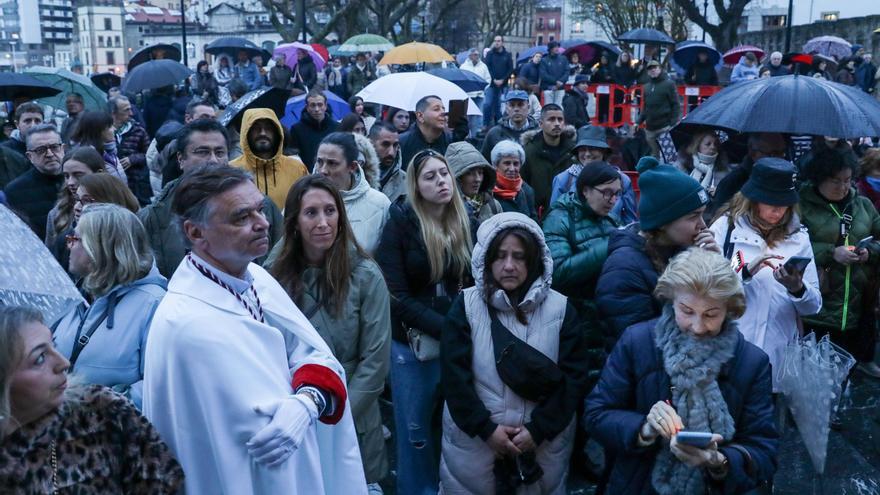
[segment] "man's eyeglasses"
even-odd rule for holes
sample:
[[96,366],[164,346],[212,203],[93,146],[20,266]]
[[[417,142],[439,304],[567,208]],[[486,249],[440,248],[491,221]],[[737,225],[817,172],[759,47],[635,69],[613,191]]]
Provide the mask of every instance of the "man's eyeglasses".
[[63,145],[60,143],[54,143],[27,150],[40,156],[44,156],[50,151],[55,155],[60,155],[63,149]]
[[601,194],[602,194],[604,200],[609,201],[613,200],[621,196],[623,190],[617,190],[613,191],[611,190],[606,190],[598,188],[591,188]]
[[68,247],[69,247],[76,243],[81,241],[81,237],[75,234],[69,234],[65,236],[65,240]]

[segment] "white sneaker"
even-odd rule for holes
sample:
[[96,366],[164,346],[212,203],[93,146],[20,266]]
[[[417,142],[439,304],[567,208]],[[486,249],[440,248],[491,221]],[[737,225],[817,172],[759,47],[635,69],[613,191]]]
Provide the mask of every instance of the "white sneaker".
[[367,485],[368,491],[368,495],[383,495],[384,493],[379,483],[371,483]]

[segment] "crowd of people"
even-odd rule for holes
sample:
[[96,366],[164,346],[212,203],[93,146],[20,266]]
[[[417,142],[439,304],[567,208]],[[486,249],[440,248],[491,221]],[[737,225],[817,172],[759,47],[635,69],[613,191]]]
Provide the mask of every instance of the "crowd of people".
[[[858,360],[857,372],[880,380],[874,357],[880,247],[880,150],[871,143],[817,136],[797,153],[797,141],[783,134],[748,134],[745,153],[738,157],[715,130],[695,133],[674,163],[664,163],[653,137],[678,123],[680,100],[661,62],[633,66],[628,54],[602,60],[592,74],[551,47],[514,73],[514,60],[498,35],[483,57],[474,49],[463,67],[484,76],[483,121],[450,121],[443,99],[426,94],[411,112],[368,105],[354,94],[381,74],[365,53],[348,66],[338,57],[319,75],[306,54],[292,70],[281,56],[265,75],[259,61],[219,56],[213,68],[201,61],[188,92],[160,90],[138,99],[112,91],[105,110],[85,110],[81,95],[68,93],[65,121],[46,121],[40,104],[22,101],[14,111],[15,133],[0,145],[0,201],[28,224],[80,290],[83,300],[52,322],[30,308],[0,305],[0,481],[20,492],[176,493],[381,493],[390,471],[388,439],[393,436],[396,493],[564,493],[572,471],[594,479],[609,494],[743,493],[772,487],[786,408],[775,374],[786,346],[808,331],[828,336]],[[643,121],[650,146],[629,149],[636,170],[613,157],[626,145],[604,127],[590,126],[583,85],[598,80],[630,84],[648,77]],[[269,108],[246,108],[234,126],[218,123],[219,105],[265,83],[306,95],[302,119],[288,129]],[[353,119],[340,122],[332,115],[323,87],[349,98]],[[587,454],[586,442],[597,442],[606,452],[601,466]],[[681,431],[712,433],[702,445],[680,439]],[[747,54],[737,74],[749,79],[753,60]],[[684,78],[718,82],[699,68]],[[384,419],[379,404],[390,400],[393,415]],[[846,427],[834,413],[832,426]]]

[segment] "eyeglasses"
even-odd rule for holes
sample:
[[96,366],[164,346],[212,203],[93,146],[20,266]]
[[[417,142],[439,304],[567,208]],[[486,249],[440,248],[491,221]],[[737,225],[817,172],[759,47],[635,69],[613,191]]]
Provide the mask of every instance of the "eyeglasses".
[[616,190],[614,191],[597,188],[591,188],[603,195],[603,200],[610,201],[617,198],[621,196],[623,190]]
[[81,196],[77,195],[73,195],[74,203],[79,202],[83,206],[93,204],[97,202],[94,198],[88,195]]
[[65,236],[65,240],[68,247],[69,247],[76,243],[81,241],[81,237],[75,234],[69,234]]
[[40,156],[44,156],[50,151],[55,155],[60,155],[63,148],[63,146],[61,143],[54,143],[27,150]]

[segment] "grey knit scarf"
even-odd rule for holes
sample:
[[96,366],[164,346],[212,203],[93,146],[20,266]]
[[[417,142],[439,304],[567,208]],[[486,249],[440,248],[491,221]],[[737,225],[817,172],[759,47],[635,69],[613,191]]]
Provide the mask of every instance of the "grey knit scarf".
[[[676,325],[673,307],[667,303],[655,328],[655,345],[661,350],[665,371],[670,377],[672,388],[672,403],[682,420],[685,430],[718,433],[728,442],[735,433],[734,423],[717,383],[717,378],[722,366],[733,357],[738,339],[737,324],[728,320],[717,337],[697,338],[683,331]],[[657,455],[652,474],[652,485],[659,494],[694,495],[705,493],[703,474],[699,468],[692,468],[680,462],[665,445]]]

